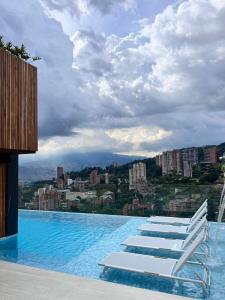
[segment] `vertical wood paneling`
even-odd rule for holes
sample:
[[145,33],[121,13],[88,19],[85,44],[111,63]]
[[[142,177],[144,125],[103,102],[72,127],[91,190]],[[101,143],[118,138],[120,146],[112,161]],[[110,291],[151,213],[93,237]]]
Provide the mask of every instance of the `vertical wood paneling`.
[[37,151],[37,69],[33,66],[17,58],[4,50],[0,49],[0,152],[9,151],[14,151],[18,153],[28,153]]
[[5,214],[6,208],[5,210],[6,192],[6,164],[0,163],[0,238],[5,236],[5,229],[6,231],[5,222]]

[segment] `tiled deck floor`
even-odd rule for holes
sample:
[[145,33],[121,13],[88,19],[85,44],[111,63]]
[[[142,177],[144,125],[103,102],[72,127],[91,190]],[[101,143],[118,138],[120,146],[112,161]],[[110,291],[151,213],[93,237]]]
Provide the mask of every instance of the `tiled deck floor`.
[[137,288],[128,286],[115,284],[99,280],[83,278],[62,273],[38,269],[17,264],[0,261],[0,300],[58,300],[56,299],[67,300],[73,299],[78,300],[155,300],[180,300],[191,299],[189,298],[181,297]]

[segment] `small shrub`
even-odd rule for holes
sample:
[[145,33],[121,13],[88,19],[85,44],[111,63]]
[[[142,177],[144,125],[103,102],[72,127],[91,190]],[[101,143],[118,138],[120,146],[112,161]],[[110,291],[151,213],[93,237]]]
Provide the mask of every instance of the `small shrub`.
[[0,36],[0,48],[5,50],[9,52],[15,56],[25,61],[31,60],[34,61],[40,60],[41,58],[37,56],[32,56],[28,53],[24,44],[21,44],[21,46],[17,46],[12,44],[12,42],[7,42],[7,43],[3,40],[3,36]]

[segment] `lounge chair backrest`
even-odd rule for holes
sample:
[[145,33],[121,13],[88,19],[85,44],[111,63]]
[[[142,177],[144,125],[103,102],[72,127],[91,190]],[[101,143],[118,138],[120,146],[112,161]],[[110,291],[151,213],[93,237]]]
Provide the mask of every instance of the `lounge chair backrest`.
[[198,246],[203,242],[204,242],[205,238],[205,232],[203,229],[200,233],[186,249],[175,265],[172,273],[175,274],[179,271],[191,256],[195,251]]
[[206,199],[198,209],[192,217],[191,220],[192,223],[195,219],[196,217],[197,219],[198,215],[201,211],[203,209],[206,207],[207,207],[207,203],[208,199]]
[[208,226],[208,223],[206,217],[205,215],[197,224],[196,226],[187,237],[184,241],[182,247],[183,249],[188,246],[193,239],[203,227],[205,229],[203,229],[204,231],[207,226]]
[[207,211],[207,206],[205,206],[198,215],[195,219],[188,227],[188,228],[187,232],[191,232],[196,225],[201,219],[205,214],[206,216],[208,209]]

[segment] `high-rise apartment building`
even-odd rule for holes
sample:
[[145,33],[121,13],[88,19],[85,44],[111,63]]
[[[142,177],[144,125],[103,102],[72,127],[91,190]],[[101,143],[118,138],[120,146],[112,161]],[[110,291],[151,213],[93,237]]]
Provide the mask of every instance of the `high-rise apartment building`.
[[56,178],[59,179],[63,176],[64,173],[63,168],[64,167],[59,166],[57,167],[57,171]]
[[109,173],[106,172],[105,175],[105,184],[108,185],[109,183]]
[[199,160],[199,151],[197,147],[192,147],[190,148],[185,148],[181,150],[182,154],[182,158],[183,162],[186,161],[190,162],[191,163],[193,164],[191,165],[198,164]]
[[193,164],[192,163],[188,161],[184,161],[183,164],[183,176],[186,177],[192,177],[192,168]]
[[163,152],[162,155],[162,174],[163,176],[168,174],[168,169],[167,156],[167,152]]
[[183,176],[188,177],[192,177],[192,169],[193,165],[197,165],[199,162],[199,149],[196,147],[193,147],[189,148],[185,148],[180,151],[182,151],[183,169]]
[[211,146],[213,147],[204,147],[203,150],[203,161],[209,163],[216,163],[217,161],[217,153],[216,146]]
[[146,164],[142,162],[140,162],[133,165],[133,171],[134,179],[135,181],[140,180],[146,180]]
[[137,163],[133,164],[132,168],[129,169],[129,189],[133,189],[136,188],[137,183],[142,181],[146,181],[146,164],[142,162]]
[[174,172],[174,162],[173,157],[174,159],[173,151],[167,151],[167,170],[168,174],[173,174]]
[[179,150],[174,150],[170,151],[167,151],[163,152],[162,157],[162,173],[163,175],[174,174],[174,175],[177,174],[177,175],[182,174],[182,162],[181,151]]
[[160,154],[155,157],[156,163],[157,166],[162,167],[162,154]]
[[179,150],[173,150],[173,159],[174,173],[177,175],[182,175],[183,171],[183,166],[182,155],[181,150],[177,149]]
[[93,170],[90,174],[90,184],[95,185],[99,184],[100,182],[100,176],[98,174],[98,170]]

